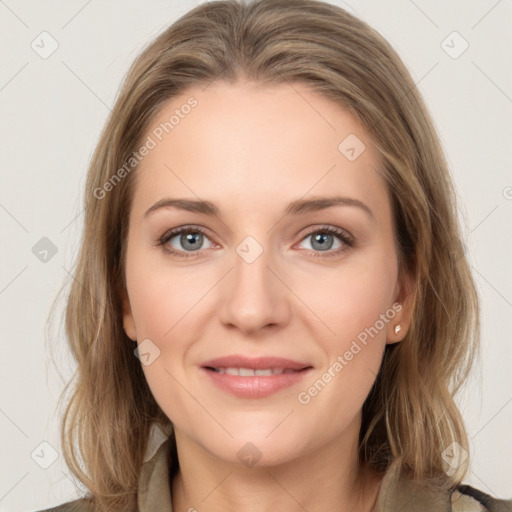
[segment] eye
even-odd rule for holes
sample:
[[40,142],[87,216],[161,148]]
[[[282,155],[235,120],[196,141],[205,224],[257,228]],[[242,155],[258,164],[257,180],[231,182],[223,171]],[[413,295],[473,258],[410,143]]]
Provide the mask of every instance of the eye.
[[[173,229],[165,233],[156,244],[162,246],[164,251],[175,256],[184,258],[195,257],[199,257],[203,255],[202,249],[206,249],[211,248],[214,244],[207,236],[205,230],[198,226],[183,226]],[[342,229],[329,226],[325,226],[310,231],[302,240],[301,243],[310,238],[312,239],[311,244],[310,255],[314,257],[329,257],[336,256],[348,250],[354,246],[355,242],[352,236]],[[204,241],[210,241],[210,247],[203,247]],[[332,250],[333,246],[336,245],[336,238],[338,247]]]
[[209,240],[204,230],[198,226],[182,226],[167,232],[159,241],[157,245],[162,246],[165,251],[174,255],[185,258],[197,255],[192,253],[198,252],[206,247],[203,247],[205,240]]
[[[343,230],[339,228],[335,228],[330,226],[325,226],[309,232],[303,239],[303,241],[307,240],[311,238],[310,246],[312,251],[311,255],[314,257],[330,257],[339,255],[354,246],[354,241],[353,237]],[[336,238],[338,242],[336,250],[331,250],[336,243]]]

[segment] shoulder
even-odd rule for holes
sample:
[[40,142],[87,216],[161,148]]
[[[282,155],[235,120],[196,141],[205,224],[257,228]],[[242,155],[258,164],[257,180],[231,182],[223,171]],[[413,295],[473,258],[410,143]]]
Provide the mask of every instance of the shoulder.
[[50,508],[45,509],[37,512],[94,512],[94,509],[89,499],[85,498],[81,498],[73,501],[67,502],[63,504]]
[[468,485],[460,485],[451,493],[451,512],[512,512],[512,500],[504,500],[495,498],[483,492]]
[[450,489],[439,487],[438,482],[413,478],[410,474],[400,471],[399,464],[394,464],[387,471],[383,478],[374,508],[371,512],[395,512],[399,510],[403,512],[430,512],[434,511],[453,512],[512,512],[512,500],[506,500],[495,498],[483,492],[468,485],[462,484]]

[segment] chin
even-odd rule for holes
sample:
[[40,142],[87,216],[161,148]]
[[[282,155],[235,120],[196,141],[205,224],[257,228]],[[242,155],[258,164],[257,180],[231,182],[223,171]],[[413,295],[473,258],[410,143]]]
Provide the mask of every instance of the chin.
[[266,423],[255,426],[254,421],[249,425],[240,425],[236,430],[230,431],[233,437],[228,436],[224,431],[212,435],[211,431],[200,433],[196,440],[200,445],[215,457],[227,463],[249,468],[267,466],[276,466],[290,462],[297,458],[300,454],[308,451],[306,432],[292,432],[283,425],[276,428],[282,418],[278,422],[273,422],[271,427]]
[[301,451],[296,442],[288,436],[285,441],[284,437],[277,436],[272,440],[263,438],[259,439],[243,438],[237,437],[224,446],[219,446],[211,447],[213,455],[231,464],[234,464],[242,468],[265,467],[270,467],[277,466],[291,462],[299,456]]

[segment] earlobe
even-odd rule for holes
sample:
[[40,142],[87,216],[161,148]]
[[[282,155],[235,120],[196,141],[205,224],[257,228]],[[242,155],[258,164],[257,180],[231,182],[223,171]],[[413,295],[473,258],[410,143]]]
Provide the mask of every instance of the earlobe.
[[403,280],[400,290],[397,296],[397,299],[393,307],[397,312],[393,320],[388,323],[386,337],[387,344],[394,344],[402,341],[406,335],[410,327],[415,296],[416,287],[414,281],[409,274]]
[[123,305],[123,327],[126,334],[132,341],[136,341],[137,339],[135,324],[127,292],[124,289],[122,301]]
[[400,342],[404,338],[405,334],[405,330],[403,327],[398,315],[393,320],[389,322],[386,335],[386,344],[392,344]]

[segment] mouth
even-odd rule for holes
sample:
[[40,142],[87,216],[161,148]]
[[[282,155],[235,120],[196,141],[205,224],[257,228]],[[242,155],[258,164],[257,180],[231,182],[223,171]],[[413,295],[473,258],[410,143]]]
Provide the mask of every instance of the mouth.
[[250,358],[243,356],[230,356],[205,362],[200,369],[207,374],[210,380],[221,390],[240,398],[263,398],[301,382],[306,374],[313,369],[312,365],[288,359],[269,357]]
[[237,375],[242,377],[265,376],[279,375],[284,373],[289,374],[302,371],[303,370],[297,370],[286,368],[275,368],[259,369],[249,368],[227,367],[221,367],[217,368],[209,367],[204,367],[208,370],[211,370],[220,374]]

